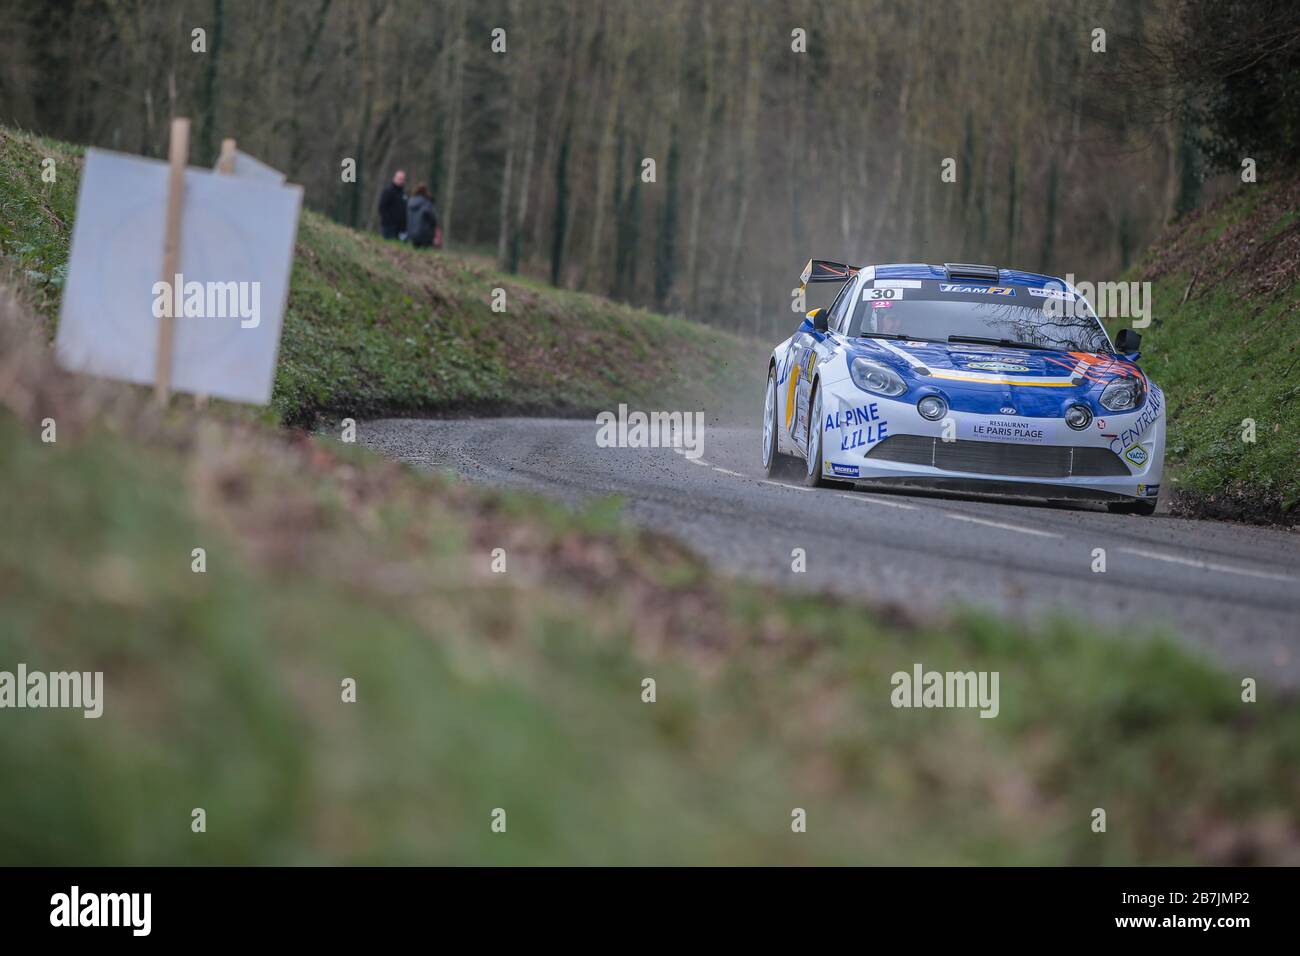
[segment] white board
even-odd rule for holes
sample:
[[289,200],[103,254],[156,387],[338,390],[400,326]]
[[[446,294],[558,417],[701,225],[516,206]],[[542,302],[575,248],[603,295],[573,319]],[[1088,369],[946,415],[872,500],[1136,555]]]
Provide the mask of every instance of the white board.
[[[171,388],[240,402],[267,404],[270,398],[285,303],[287,297],[302,189],[258,177],[228,176],[190,167],[185,174],[180,259],[184,284],[199,283],[198,289],[227,288],[226,283],[257,283],[243,288],[257,291],[257,322],[233,317],[176,315]],[[56,346],[59,362],[71,370],[143,384],[154,383],[159,321],[154,315],[155,283],[160,282],[168,167],[165,162],[94,149],[86,152]]]

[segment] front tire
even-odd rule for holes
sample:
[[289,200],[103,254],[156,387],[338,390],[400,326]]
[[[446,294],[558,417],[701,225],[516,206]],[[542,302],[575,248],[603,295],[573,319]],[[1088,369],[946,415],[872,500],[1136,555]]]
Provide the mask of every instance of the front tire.
[[763,417],[763,452],[762,463],[765,474],[769,477],[778,477],[792,472],[795,459],[778,451],[778,428],[776,371],[774,365],[769,370]]
[[823,478],[824,469],[821,420],[822,400],[820,382],[815,382],[813,388],[808,421],[807,461],[807,469],[803,484],[808,487],[824,487],[827,483]]

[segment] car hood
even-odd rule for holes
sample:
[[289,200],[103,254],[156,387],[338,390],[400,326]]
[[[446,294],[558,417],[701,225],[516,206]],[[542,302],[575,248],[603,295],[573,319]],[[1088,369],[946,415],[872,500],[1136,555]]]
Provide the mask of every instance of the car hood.
[[943,393],[953,410],[988,411],[1015,408],[1019,414],[1057,416],[1072,402],[1086,403],[1096,415],[1105,414],[1098,401],[1104,387],[1116,378],[1127,376],[1146,378],[1134,363],[1111,354],[1029,349],[974,344],[872,339],[860,339],[849,344],[849,360],[858,355],[885,362],[900,373],[916,393],[935,391]]

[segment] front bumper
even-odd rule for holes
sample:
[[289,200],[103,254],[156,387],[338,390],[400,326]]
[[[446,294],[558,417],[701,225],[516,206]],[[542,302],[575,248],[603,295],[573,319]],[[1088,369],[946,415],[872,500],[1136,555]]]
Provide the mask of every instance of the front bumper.
[[943,421],[933,422],[921,417],[914,404],[875,397],[856,389],[827,389],[822,425],[824,476],[839,480],[884,482],[899,485],[1034,496],[1049,499],[1111,501],[1136,498],[1151,501],[1159,496],[1164,452],[1164,417],[1158,392],[1153,409],[1099,418],[1082,431],[1071,430],[1062,419],[978,414],[950,411]]

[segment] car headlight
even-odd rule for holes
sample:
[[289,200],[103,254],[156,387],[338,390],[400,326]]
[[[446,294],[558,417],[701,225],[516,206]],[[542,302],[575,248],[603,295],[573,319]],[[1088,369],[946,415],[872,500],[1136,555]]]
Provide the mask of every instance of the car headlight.
[[1101,405],[1111,411],[1122,411],[1135,408],[1140,404],[1143,398],[1144,390],[1141,380],[1133,377],[1123,377],[1115,380],[1108,384],[1103,391],[1099,400]]
[[936,421],[942,418],[947,414],[948,406],[945,400],[941,396],[931,395],[923,398],[917,404],[919,414],[924,418],[931,421]]
[[1081,430],[1086,429],[1093,419],[1092,412],[1086,405],[1074,404],[1067,409],[1065,415],[1066,425],[1075,430]]
[[892,369],[886,365],[866,358],[859,357],[854,359],[850,366],[850,375],[855,384],[861,389],[887,397],[900,395],[906,391],[907,386],[901,377]]

